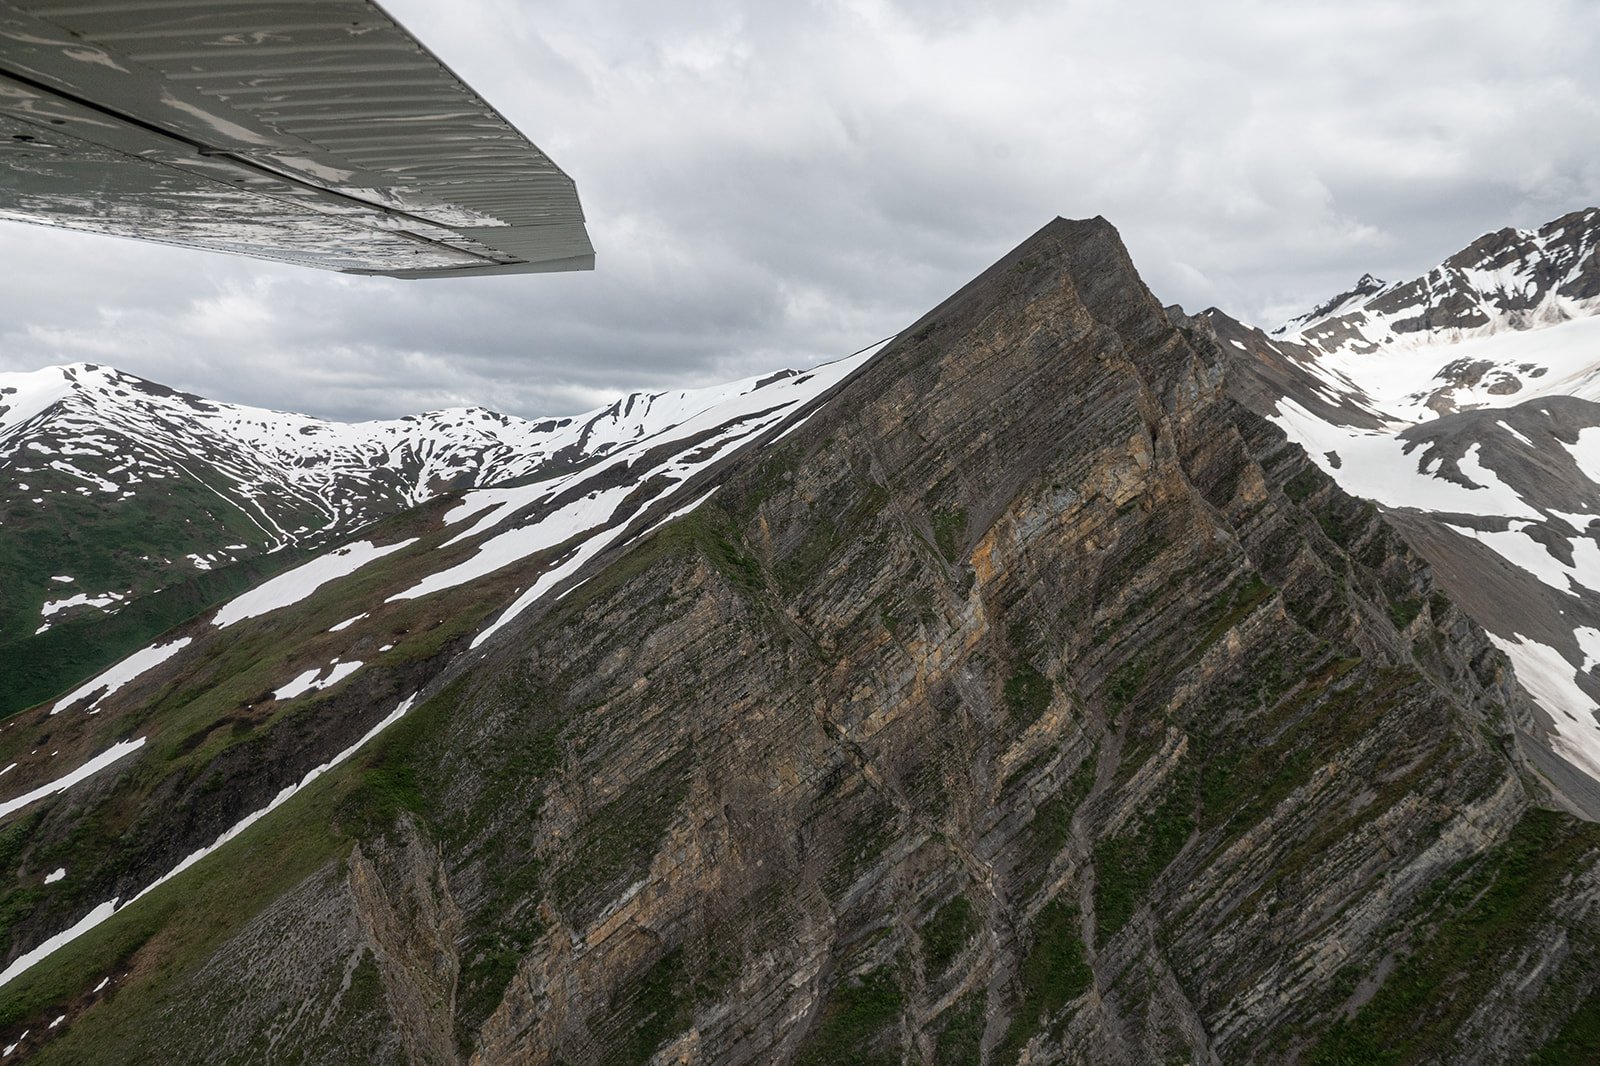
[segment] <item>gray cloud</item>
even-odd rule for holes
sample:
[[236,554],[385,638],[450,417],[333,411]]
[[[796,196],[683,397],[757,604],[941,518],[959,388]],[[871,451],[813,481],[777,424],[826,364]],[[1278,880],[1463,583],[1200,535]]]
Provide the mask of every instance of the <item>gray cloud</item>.
[[1485,2],[1121,3],[814,2],[789,4],[491,0],[466,6],[387,0],[392,11],[578,180],[600,260],[596,273],[407,283],[351,278],[19,225],[0,225],[0,253],[11,266],[0,302],[0,367],[14,370],[77,359],[105,362],[214,397],[344,417],[377,417],[470,402],[524,414],[571,413],[633,388],[697,385],[843,355],[903,326],[1052,216],[1104,215],[1117,224],[1156,294],[1192,307],[1216,304],[1269,326],[1371,271],[1391,278],[1417,273],[1489,228],[1533,224],[1600,200],[1600,6],[1581,0],[1519,6]]

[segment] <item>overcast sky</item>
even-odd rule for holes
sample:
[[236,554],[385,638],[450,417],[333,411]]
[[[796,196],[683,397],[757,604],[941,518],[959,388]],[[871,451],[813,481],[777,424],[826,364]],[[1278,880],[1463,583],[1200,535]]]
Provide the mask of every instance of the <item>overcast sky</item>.
[[474,402],[521,415],[576,413],[629,390],[705,384],[838,357],[897,331],[1055,215],[1110,218],[1157,296],[1195,309],[1214,304],[1269,327],[1372,272],[1386,278],[1414,276],[1488,229],[1537,223],[1600,202],[1600,7],[1592,0],[1339,0],[1335,2],[959,2],[618,2],[614,0],[386,0],[384,6],[576,179],[599,260],[594,273],[410,282],[354,277],[0,222],[0,370],[80,360],[105,363],[210,397],[345,418],[382,417]]

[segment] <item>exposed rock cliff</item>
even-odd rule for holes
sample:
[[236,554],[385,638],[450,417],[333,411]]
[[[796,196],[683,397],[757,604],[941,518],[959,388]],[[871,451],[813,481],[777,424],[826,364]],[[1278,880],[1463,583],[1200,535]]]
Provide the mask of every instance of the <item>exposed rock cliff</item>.
[[1548,811],[1514,740],[1530,711],[1485,635],[1431,585],[1427,570],[1370,506],[1346,496],[1273,427],[1227,398],[1220,349],[1173,325],[1139,280],[1111,226],[1056,220],[910,329],[792,432],[739,454],[704,476],[717,493],[697,511],[590,565],[583,584],[517,619],[354,763],[296,801],[295,818],[336,828],[344,849],[184,966],[162,933],[123,960],[128,979],[39,1055],[283,1062],[384,1059],[601,1063],[894,1063],[1362,1061],[1483,1061],[1594,1041],[1600,838],[1594,827]]

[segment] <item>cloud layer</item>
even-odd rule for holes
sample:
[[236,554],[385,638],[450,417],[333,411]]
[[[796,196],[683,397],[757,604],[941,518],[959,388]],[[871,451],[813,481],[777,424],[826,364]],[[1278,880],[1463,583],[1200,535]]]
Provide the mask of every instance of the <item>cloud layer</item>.
[[482,0],[470,5],[388,0],[385,6],[577,179],[599,258],[595,273],[406,283],[335,275],[16,224],[0,224],[0,370],[76,360],[103,362],[212,397],[346,418],[387,416],[473,402],[529,416],[585,410],[630,389],[702,384],[837,357],[895,332],[1050,218],[1102,214],[1119,226],[1145,278],[1164,301],[1218,306],[1270,326],[1368,272],[1390,277],[1417,273],[1489,228],[1535,224],[1600,199],[1600,6],[1586,0],[1523,4],[1373,0],[1317,3],[1043,2],[659,2]]

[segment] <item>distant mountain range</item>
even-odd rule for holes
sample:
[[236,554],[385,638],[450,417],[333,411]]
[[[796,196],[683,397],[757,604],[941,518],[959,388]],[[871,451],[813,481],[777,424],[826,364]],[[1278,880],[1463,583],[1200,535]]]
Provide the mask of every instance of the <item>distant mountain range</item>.
[[673,440],[673,429],[688,424],[705,433],[707,413],[725,409],[740,434],[790,408],[839,371],[783,372],[711,388],[631,395],[585,415],[531,421],[475,408],[445,410],[389,421],[342,423],[206,400],[106,367],[78,364],[25,373],[0,373],[0,653],[13,667],[0,695],[0,715],[29,706],[142,645],[166,628],[378,520],[449,493],[551,479],[623,450],[640,451]]
[[0,901],[0,1059],[18,1061],[754,1063],[1563,1062],[1600,1057],[1600,722],[1600,330],[1600,210],[1489,235],[1421,278],[1394,286],[1370,278],[1275,331],[1159,305],[1104,219],[1052,222],[876,352],[715,389],[635,396],[584,417],[529,422],[471,409],[354,426],[214,403],[84,364],[0,378],[0,657]]
[[[1465,340],[1536,329],[1594,315],[1600,308],[1600,260],[1593,254],[1600,241],[1600,212],[1590,209],[1572,212],[1536,230],[1504,229],[1484,235],[1419,278],[1387,284],[1367,274],[1354,287],[1271,331],[1274,340],[1304,345],[1327,356],[1354,355],[1457,344]],[[1452,397],[1429,391],[1428,399],[1438,398],[1444,410],[1451,409]],[[1492,395],[1510,394],[1512,377],[1503,379]]]

